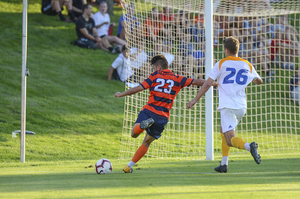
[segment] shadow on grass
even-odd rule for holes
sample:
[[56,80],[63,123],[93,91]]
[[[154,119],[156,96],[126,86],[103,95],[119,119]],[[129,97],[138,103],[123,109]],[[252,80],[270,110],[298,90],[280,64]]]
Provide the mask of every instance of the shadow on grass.
[[[0,192],[16,192],[25,190],[28,192],[34,191],[57,190],[111,188],[122,188],[133,187],[137,188],[179,186],[181,187],[192,186],[205,186],[242,185],[251,185],[256,184],[260,187],[268,186],[271,184],[298,184],[300,183],[298,166],[300,162],[296,157],[289,159],[270,159],[263,161],[262,165],[255,165],[255,163],[247,160],[230,163],[232,166],[229,173],[221,174],[212,172],[213,166],[217,162],[199,161],[193,161],[159,162],[153,161],[154,164],[149,165],[148,167],[142,168],[138,166],[134,168],[134,173],[130,174],[124,174],[120,168],[116,168],[110,175],[97,175],[93,168],[79,170],[77,168],[75,172],[71,172],[66,166],[65,172],[55,172],[55,168],[48,167],[44,170],[35,165],[32,168],[32,174],[27,170],[27,174],[9,175],[2,175],[0,179]],[[72,164],[71,169],[75,167]],[[38,171],[34,171],[36,167]],[[54,170],[52,174],[51,170]]]

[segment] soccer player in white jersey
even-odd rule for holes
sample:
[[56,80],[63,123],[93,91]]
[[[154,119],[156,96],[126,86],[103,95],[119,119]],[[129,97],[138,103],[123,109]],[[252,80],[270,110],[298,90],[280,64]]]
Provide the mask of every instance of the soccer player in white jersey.
[[219,86],[218,85],[219,93],[219,105],[218,110],[220,111],[221,119],[221,125],[220,130],[222,138],[222,163],[214,170],[221,173],[227,173],[228,159],[230,147],[234,147],[240,149],[244,149],[249,151],[258,165],[261,161],[260,156],[257,151],[258,144],[254,142],[250,144],[241,138],[235,136],[235,129],[239,122],[246,113],[247,105],[245,91],[247,85],[252,82],[256,84],[262,84],[263,82],[253,66],[248,61],[238,57],[239,41],[233,37],[227,37],[223,42],[226,58],[222,59],[214,65],[213,69],[208,74],[208,78],[194,99],[187,104],[187,108],[192,108],[195,103],[204,95],[211,86],[214,81],[218,78]]

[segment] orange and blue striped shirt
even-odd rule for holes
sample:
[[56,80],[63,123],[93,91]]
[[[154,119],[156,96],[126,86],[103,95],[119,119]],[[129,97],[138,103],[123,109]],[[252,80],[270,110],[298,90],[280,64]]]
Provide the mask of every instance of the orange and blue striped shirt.
[[181,76],[174,74],[170,69],[166,69],[161,71],[157,71],[153,73],[145,80],[140,85],[145,89],[150,89],[150,94],[148,102],[143,108],[143,110],[146,109],[158,115],[169,118],[171,107],[172,109],[174,99],[181,89],[192,84],[193,79],[184,77],[185,76]]

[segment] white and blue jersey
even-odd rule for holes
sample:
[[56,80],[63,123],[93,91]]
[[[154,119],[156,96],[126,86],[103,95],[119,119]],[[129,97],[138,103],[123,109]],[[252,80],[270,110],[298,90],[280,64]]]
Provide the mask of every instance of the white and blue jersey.
[[218,77],[219,87],[218,85],[219,93],[219,105],[218,110],[225,108],[234,109],[238,109],[247,108],[245,89],[248,84],[252,82],[253,79],[260,78],[255,69],[247,60],[242,59],[238,57],[229,56],[223,59],[222,59],[214,65],[213,69],[208,73],[208,77],[212,78],[215,81]]

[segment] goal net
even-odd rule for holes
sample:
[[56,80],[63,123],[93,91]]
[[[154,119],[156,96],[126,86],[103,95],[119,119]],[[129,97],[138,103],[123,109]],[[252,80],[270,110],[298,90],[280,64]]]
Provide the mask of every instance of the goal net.
[[[130,51],[128,64],[133,68],[135,73],[125,84],[125,90],[144,80],[153,72],[149,60],[156,54],[165,54],[170,69],[177,74],[193,78],[205,78],[205,48],[213,48],[214,56],[214,63],[225,57],[222,42],[226,36],[235,36],[240,42],[239,57],[250,61],[265,82],[261,85],[250,84],[246,90],[248,105],[247,112],[236,130],[236,135],[248,142],[256,141],[259,145],[259,151],[262,156],[270,155],[281,156],[288,154],[299,154],[300,132],[299,101],[291,97],[299,97],[299,93],[295,92],[297,82],[295,77],[299,63],[299,23],[300,5],[298,1],[294,0],[213,0],[213,46],[205,46],[205,33],[204,0],[140,0],[132,1],[126,0],[122,3],[125,26],[126,38]],[[146,156],[158,158],[176,158],[205,159],[205,96],[191,110],[186,108],[186,104],[195,97],[200,88],[192,86],[182,90],[175,99],[168,124],[159,140],[153,142]],[[125,98],[124,119],[121,146],[119,158],[131,158],[143,141],[144,133],[137,139],[131,138],[131,131],[139,113],[148,100],[150,91],[146,90]],[[218,104],[218,89],[213,88],[214,98],[214,126],[212,126],[214,133],[214,156],[221,156],[220,115],[217,110]],[[249,155],[247,151],[232,148],[229,155]]]

